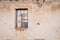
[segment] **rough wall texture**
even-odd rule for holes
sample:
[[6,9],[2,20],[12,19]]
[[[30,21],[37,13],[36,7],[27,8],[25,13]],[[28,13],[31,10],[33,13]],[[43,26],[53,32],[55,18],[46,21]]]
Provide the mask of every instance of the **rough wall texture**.
[[[41,39],[48,40],[60,40],[60,3],[58,2],[52,3],[48,5],[46,5],[46,2],[41,8],[37,6],[34,4],[22,4],[18,2],[13,2],[15,3],[11,2],[12,3],[8,2],[1,2],[0,5],[0,40],[31,40],[38,39],[43,40]],[[28,8],[28,29],[24,31],[19,31],[15,30],[15,13],[17,12],[14,10],[18,8]],[[38,22],[40,25],[37,25]]]

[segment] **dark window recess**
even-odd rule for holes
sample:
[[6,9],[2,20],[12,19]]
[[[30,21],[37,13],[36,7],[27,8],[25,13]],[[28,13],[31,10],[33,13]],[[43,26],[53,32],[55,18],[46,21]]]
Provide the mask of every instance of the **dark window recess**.
[[28,22],[24,22],[24,27],[27,28],[28,28]]
[[28,9],[26,8],[19,8],[21,9],[16,9],[16,28],[18,29],[20,29],[23,28],[21,29],[25,28],[24,29],[28,28]]

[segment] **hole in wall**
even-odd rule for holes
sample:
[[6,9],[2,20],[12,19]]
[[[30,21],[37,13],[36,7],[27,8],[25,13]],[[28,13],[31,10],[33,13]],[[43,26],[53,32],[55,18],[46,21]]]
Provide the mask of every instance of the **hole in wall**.
[[37,24],[38,25],[40,25],[39,21]]

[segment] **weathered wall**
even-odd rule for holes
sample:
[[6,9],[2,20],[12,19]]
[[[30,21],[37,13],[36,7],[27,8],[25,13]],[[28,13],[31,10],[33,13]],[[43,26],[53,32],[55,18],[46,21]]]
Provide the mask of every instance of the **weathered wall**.
[[[60,35],[60,34],[59,34],[60,32],[56,30],[60,30],[59,28],[60,28],[60,21],[59,20],[60,20],[60,16],[59,15],[60,15],[60,9],[59,9],[60,7],[59,7],[60,3],[53,3],[48,5],[43,5],[43,7],[40,9],[34,6],[32,6],[32,11],[33,12],[32,15],[29,16],[33,17],[33,19],[31,20],[33,22],[30,24],[30,26],[33,26],[33,28],[30,27],[28,30],[29,30],[28,34],[30,34],[31,37],[30,38],[32,38],[32,39],[45,39],[45,40],[60,40],[59,38],[60,38],[60,36],[57,35]],[[39,21],[40,25],[36,25]],[[35,8],[36,10],[34,10]],[[36,8],[37,8],[37,9]],[[31,28],[31,29],[30,28]],[[29,29],[30,29],[30,30]],[[31,32],[31,33],[30,32]]]
[[[8,2],[4,2],[0,3],[0,40],[30,40],[39,39],[52,40],[60,40],[60,6],[59,8],[60,4],[60,3],[57,2],[49,4],[49,5],[44,4],[41,8],[33,4],[22,4],[18,2],[13,2],[15,3],[11,2],[12,3]],[[15,12],[16,14],[15,9],[18,8],[28,8],[28,29],[24,31],[19,31],[15,30]],[[40,23],[40,25],[37,25],[37,23]]]
[[29,10],[29,14],[31,12],[32,8],[31,9],[31,4],[21,4],[17,2],[18,3],[14,2],[15,3],[11,2],[12,3],[5,2],[1,2],[3,3],[0,3],[1,4],[0,9],[0,20],[1,18],[0,23],[0,28],[1,26],[0,31],[1,32],[0,35],[1,35],[0,38],[2,40],[26,40],[26,33],[25,35],[26,31],[22,32],[19,31],[21,30],[17,31],[15,28],[15,23],[16,19],[15,21],[16,14],[15,16],[16,12],[16,10],[14,9],[21,8],[28,8]]

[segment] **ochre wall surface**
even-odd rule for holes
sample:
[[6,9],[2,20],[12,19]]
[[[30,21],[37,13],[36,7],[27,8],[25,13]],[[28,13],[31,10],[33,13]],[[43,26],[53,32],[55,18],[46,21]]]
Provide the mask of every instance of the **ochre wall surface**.
[[[60,3],[58,2],[54,2],[50,4],[48,4],[44,3],[42,7],[38,7],[37,5],[28,3],[29,4],[25,4],[17,2],[0,2],[0,40],[31,40],[38,39],[43,40],[41,39],[48,40],[60,40]],[[16,10],[14,10],[18,8],[28,8],[28,29],[27,29],[23,31],[17,30],[15,28],[15,19],[16,15],[14,14],[16,14]],[[36,24],[39,23],[39,25]]]

